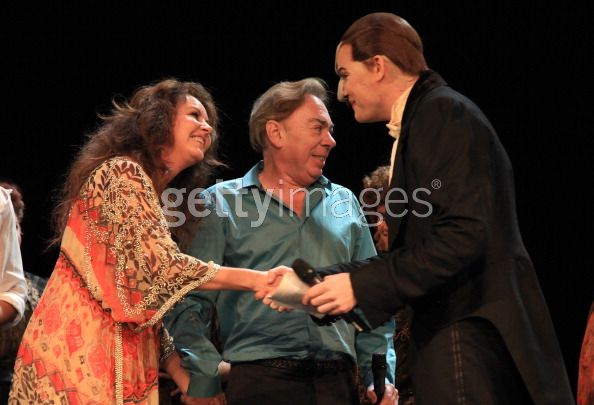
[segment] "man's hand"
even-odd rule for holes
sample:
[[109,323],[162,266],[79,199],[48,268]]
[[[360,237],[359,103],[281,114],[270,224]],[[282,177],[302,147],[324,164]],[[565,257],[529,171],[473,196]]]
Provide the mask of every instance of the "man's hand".
[[330,313],[332,316],[349,312],[357,303],[352,286],[349,273],[340,273],[334,275],[326,276],[322,283],[316,285],[310,288],[305,294],[302,301],[306,305],[314,305],[320,313]]
[[371,404],[377,405],[398,405],[398,399],[399,397],[398,392],[395,387],[391,384],[386,384],[384,394],[381,401],[377,404],[376,403],[377,397],[374,391],[374,387],[373,384],[368,387],[367,392],[367,398],[370,400]]
[[224,393],[220,393],[215,397],[205,397],[207,398],[192,397],[182,394],[181,399],[182,404],[187,405],[227,405]]
[[227,381],[228,378],[231,370],[231,365],[230,363],[225,361],[221,361],[218,366],[218,372],[220,377],[223,382]]

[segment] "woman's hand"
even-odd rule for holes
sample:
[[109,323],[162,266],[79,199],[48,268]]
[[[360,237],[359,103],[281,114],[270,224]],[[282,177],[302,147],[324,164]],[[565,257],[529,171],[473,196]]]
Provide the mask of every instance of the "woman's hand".
[[181,403],[187,405],[226,405],[226,400],[223,392],[214,397],[208,397],[204,398],[200,397],[192,397],[187,395],[187,392],[190,380],[189,374],[181,365],[181,360],[178,354],[174,353],[161,362],[161,366],[164,371],[159,373],[160,377],[164,378],[168,378],[176,382],[177,388],[170,393],[171,397],[181,392]]
[[186,370],[181,366],[181,359],[178,354],[179,353],[175,352],[169,356],[161,362],[161,370],[164,371],[159,373],[159,377],[171,379],[175,383],[178,388],[170,393],[173,396],[180,392],[182,393],[186,393],[190,381],[190,377]]
[[262,273],[262,277],[256,281],[254,288],[255,298],[258,300],[266,299],[268,297],[275,291],[282,280],[283,276],[288,272],[294,271],[289,267],[285,266],[279,266]]
[[286,311],[290,311],[291,309],[281,306],[274,302],[270,297],[274,293],[278,287],[282,280],[284,275],[289,272],[293,272],[292,268],[285,266],[279,266],[270,270],[265,272],[266,276],[266,285],[262,286],[260,289],[255,292],[255,299],[262,300],[263,303],[280,312]]

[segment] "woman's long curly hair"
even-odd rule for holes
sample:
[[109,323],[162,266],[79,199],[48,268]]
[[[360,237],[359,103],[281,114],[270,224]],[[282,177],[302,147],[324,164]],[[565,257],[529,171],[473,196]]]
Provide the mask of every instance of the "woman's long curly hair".
[[[79,195],[81,189],[94,169],[108,159],[118,156],[128,156],[140,164],[151,179],[159,196],[166,186],[180,189],[185,187],[187,191],[205,186],[213,170],[219,166],[225,166],[217,158],[216,154],[218,133],[218,113],[211,94],[200,84],[195,82],[182,82],[175,79],[166,79],[151,85],[139,88],[132,96],[129,101],[119,102],[112,100],[113,108],[111,115],[99,116],[104,122],[99,128],[87,136],[87,140],[78,153],[71,166],[59,195],[53,217],[54,225],[54,235],[50,242],[50,246],[59,244],[67,222],[70,208]],[[172,131],[177,107],[188,95],[196,98],[204,105],[209,118],[209,123],[213,129],[211,136],[212,142],[202,161],[182,171],[167,185],[164,181],[164,175],[167,168],[161,156],[164,149],[173,146],[174,140]],[[187,220],[183,226],[171,229],[178,242],[187,242],[195,224],[194,217],[188,213],[187,204],[181,204],[178,209],[185,214]]]

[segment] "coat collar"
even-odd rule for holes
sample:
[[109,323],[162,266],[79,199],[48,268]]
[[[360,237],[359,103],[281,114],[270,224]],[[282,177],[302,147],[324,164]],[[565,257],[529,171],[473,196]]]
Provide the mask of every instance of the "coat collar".
[[[402,129],[400,135],[399,144],[396,156],[396,164],[390,185],[390,188],[399,188],[408,192],[406,182],[406,177],[404,171],[404,162],[403,155],[407,148],[407,139],[409,131],[410,123],[420,103],[429,92],[439,87],[447,86],[445,80],[436,72],[428,69],[421,74],[411,90],[405,108],[402,119]],[[401,228],[401,224],[403,216],[394,216],[389,219],[389,246],[391,246],[396,239]]]
[[419,102],[430,91],[438,87],[446,86],[447,84],[443,78],[436,72],[430,69],[421,73],[421,74],[411,90],[403,115],[402,121],[403,127],[409,123],[409,119],[415,112]]

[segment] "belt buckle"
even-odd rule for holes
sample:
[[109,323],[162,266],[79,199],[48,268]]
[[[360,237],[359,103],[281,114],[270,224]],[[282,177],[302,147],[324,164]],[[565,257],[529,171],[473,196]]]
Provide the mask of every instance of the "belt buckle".
[[316,362],[316,371],[318,374],[322,374],[328,372],[336,374],[337,373],[342,370],[342,364],[340,360],[324,360]]

